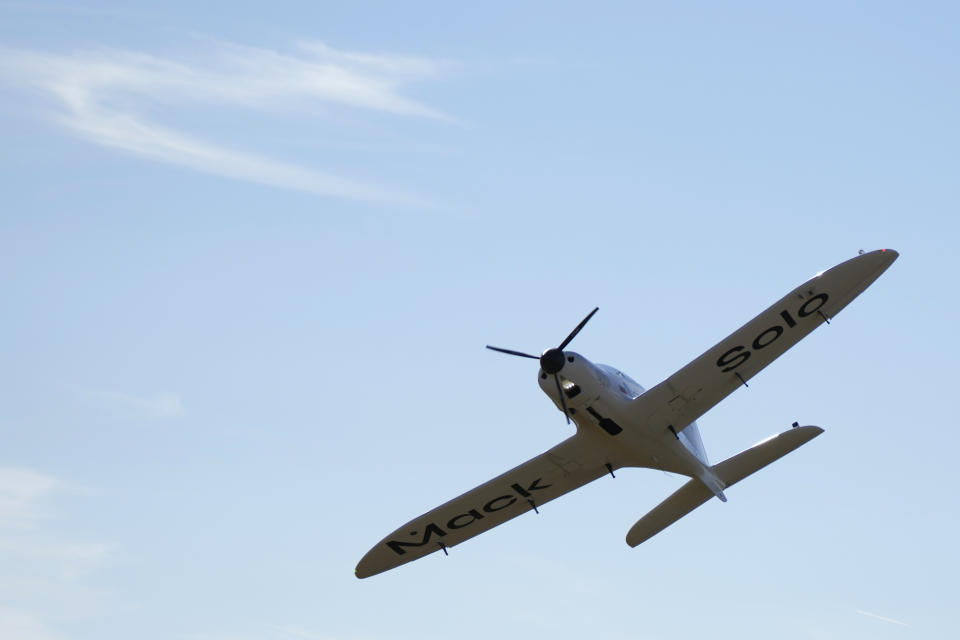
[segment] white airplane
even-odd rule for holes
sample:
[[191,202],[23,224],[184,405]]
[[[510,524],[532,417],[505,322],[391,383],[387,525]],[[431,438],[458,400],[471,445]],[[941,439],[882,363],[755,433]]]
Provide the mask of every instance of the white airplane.
[[821,324],[828,321],[879,277],[900,255],[894,250],[883,249],[862,254],[816,275],[657,386],[647,390],[614,367],[594,363],[566,347],[598,309],[594,309],[557,347],[545,350],[540,356],[489,346],[494,351],[540,360],[539,386],[576,427],[576,433],[548,451],[470,491],[406,523],[374,546],[361,560],[354,571],[358,579],[375,575],[438,551],[443,551],[524,513],[537,511],[545,503],[623,467],[645,467],[686,475],[692,479],[637,522],[627,533],[626,544],[635,547],[715,496],[726,502],[724,490],[824,432],[819,426],[794,426],[716,465],[709,464],[695,420],[709,410]]

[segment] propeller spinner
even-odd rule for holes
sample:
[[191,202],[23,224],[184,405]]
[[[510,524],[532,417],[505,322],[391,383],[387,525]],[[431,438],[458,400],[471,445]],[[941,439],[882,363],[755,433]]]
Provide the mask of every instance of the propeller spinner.
[[569,415],[558,375],[565,363],[565,357],[563,351],[598,310],[598,307],[593,309],[561,343],[558,347],[546,349],[539,357],[522,352],[486,345],[488,349],[511,355],[539,360],[540,366],[545,373],[554,377],[563,410],[568,424],[570,423]]

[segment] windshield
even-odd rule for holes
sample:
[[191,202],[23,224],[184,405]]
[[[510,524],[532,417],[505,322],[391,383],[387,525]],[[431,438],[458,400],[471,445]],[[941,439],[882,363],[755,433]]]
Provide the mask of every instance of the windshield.
[[635,398],[640,396],[644,391],[643,387],[630,377],[617,369],[608,365],[598,364],[597,366],[606,373],[613,384],[621,393],[630,398]]

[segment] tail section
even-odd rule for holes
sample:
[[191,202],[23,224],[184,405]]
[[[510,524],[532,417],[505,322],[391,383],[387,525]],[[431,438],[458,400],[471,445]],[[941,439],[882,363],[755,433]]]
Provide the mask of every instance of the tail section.
[[[805,426],[791,429],[767,439],[740,453],[709,468],[724,487],[729,487],[799,447],[822,433],[824,429],[814,426]],[[626,540],[629,546],[634,547],[640,544],[704,503],[714,496],[715,492],[700,479],[692,479],[638,521],[628,532]]]
[[707,455],[696,422],[693,422],[679,433],[673,432],[675,437],[692,457],[688,461],[689,465],[685,473],[700,480],[715,496],[723,502],[728,501],[723,492],[728,485],[719,477],[709,465]]

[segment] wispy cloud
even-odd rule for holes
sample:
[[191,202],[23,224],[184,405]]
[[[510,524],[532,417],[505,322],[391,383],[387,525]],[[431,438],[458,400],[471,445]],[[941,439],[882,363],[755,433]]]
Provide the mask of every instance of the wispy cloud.
[[57,487],[58,482],[54,477],[34,471],[26,469],[3,467],[0,471],[0,527],[21,522],[35,517],[37,504],[45,496]]
[[0,50],[0,75],[15,85],[32,89],[52,100],[55,121],[90,142],[210,174],[335,197],[397,204],[424,204],[417,197],[332,173],[212,142],[186,131],[161,124],[156,114],[203,104],[266,113],[301,111],[322,118],[324,105],[452,123],[450,116],[399,93],[403,85],[437,76],[444,67],[444,63],[421,57],[340,51],[318,42],[300,42],[289,52],[217,42],[206,46],[203,54],[193,54],[186,58],[163,57],[131,51],[106,49],[60,54],[23,50]]
[[334,640],[333,636],[315,633],[293,625],[274,625],[267,631],[247,632],[254,635],[238,635],[230,633],[194,633],[184,634],[180,636],[184,640],[288,640],[292,638],[301,638],[305,640]]
[[31,612],[4,607],[0,607],[0,637],[19,640],[52,640],[56,638],[41,618]]
[[306,630],[300,627],[292,625],[286,625],[277,627],[278,630],[290,636],[307,640],[325,640],[329,636],[323,636]]
[[172,393],[158,393],[142,395],[138,395],[109,390],[83,389],[83,395],[109,413],[121,418],[144,419],[168,419],[177,418],[183,415],[185,410],[179,395]]
[[101,543],[72,540],[49,528],[44,515],[54,508],[50,503],[54,497],[70,489],[61,480],[42,472],[24,468],[0,467],[0,568],[0,638],[16,638],[20,640],[48,640],[57,637],[51,630],[49,621],[65,615],[89,615],[102,609],[105,594],[84,584],[83,578],[100,567],[108,556],[108,547]]
[[859,609],[855,611],[857,614],[872,618],[883,621],[889,623],[906,627],[910,626],[909,625],[901,621],[891,618],[883,616],[870,612]]

